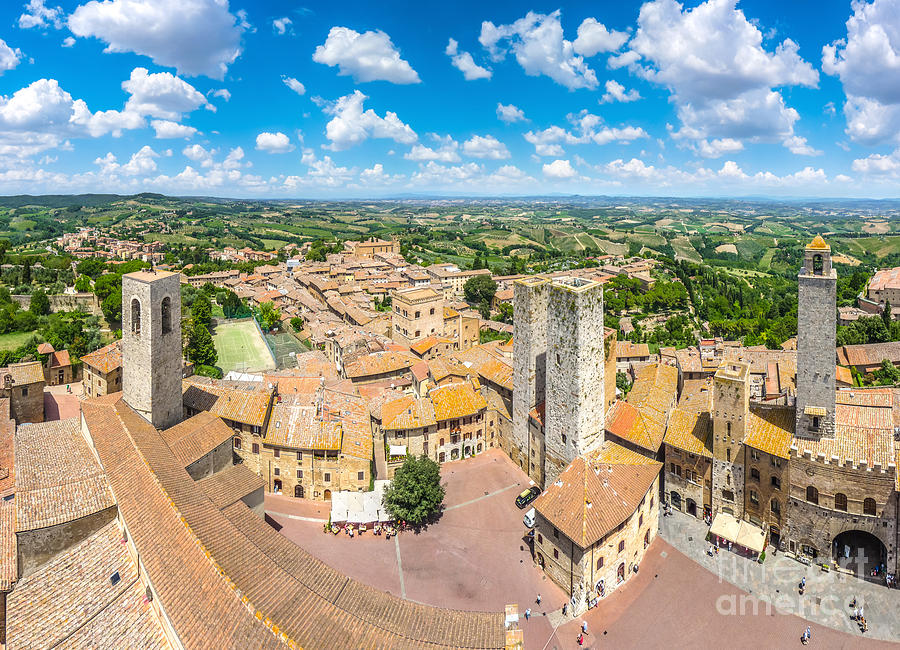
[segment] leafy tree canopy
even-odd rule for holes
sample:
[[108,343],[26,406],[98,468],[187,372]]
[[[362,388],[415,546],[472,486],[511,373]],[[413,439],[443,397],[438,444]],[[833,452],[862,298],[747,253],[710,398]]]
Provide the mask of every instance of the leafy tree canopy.
[[446,491],[440,482],[440,469],[438,463],[423,455],[418,458],[408,456],[401,467],[397,469],[395,476],[384,495],[384,506],[395,520],[408,522],[414,525],[422,525],[440,511]]

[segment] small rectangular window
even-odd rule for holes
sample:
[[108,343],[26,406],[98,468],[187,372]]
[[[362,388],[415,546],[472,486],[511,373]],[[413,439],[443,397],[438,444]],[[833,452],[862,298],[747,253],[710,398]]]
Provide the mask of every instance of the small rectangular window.
[[302,469],[298,469],[296,472],[296,474],[298,479],[302,479],[303,477],[303,471]]
[[331,481],[331,474],[327,472],[325,473],[324,474],[324,482],[328,483],[329,482]]
[[255,454],[259,454],[259,444],[257,443],[253,443],[252,446],[252,452]]
[[358,479],[359,480],[361,481],[364,480],[364,472],[361,471],[357,473]]
[[276,467],[274,469],[274,474],[275,476],[279,476],[280,474],[280,468]]
[[274,457],[276,458],[280,458],[280,449],[276,448],[274,450]]

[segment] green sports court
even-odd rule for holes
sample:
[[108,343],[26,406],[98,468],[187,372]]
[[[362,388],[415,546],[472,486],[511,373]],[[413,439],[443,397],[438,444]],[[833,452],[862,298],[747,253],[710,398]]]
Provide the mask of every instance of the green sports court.
[[256,372],[275,369],[276,365],[272,355],[257,327],[253,321],[248,319],[239,321],[221,323],[216,325],[213,335],[214,344],[218,355],[218,365],[225,374],[233,370],[245,372]]

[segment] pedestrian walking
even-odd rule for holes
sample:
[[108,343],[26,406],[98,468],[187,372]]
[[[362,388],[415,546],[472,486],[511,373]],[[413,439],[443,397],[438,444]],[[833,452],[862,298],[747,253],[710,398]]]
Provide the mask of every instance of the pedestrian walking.
[[580,633],[577,638],[578,645],[581,646],[583,645],[584,639],[583,634]]
[[539,606],[541,603],[541,597],[540,593],[538,593],[536,598],[536,602]]
[[527,608],[524,613],[526,621],[530,619],[531,612],[531,608]]
[[564,603],[563,607],[562,608],[562,615],[565,617],[567,614],[567,603]]
[[587,634],[588,632],[588,625],[586,621],[582,621],[582,626],[581,624],[583,634]]

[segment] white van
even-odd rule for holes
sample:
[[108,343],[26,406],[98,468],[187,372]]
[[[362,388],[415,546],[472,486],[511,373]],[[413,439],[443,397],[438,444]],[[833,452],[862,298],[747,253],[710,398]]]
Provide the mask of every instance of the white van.
[[531,508],[531,509],[527,511],[523,518],[524,525],[528,528],[533,528],[535,524],[535,517],[536,515],[535,508]]

